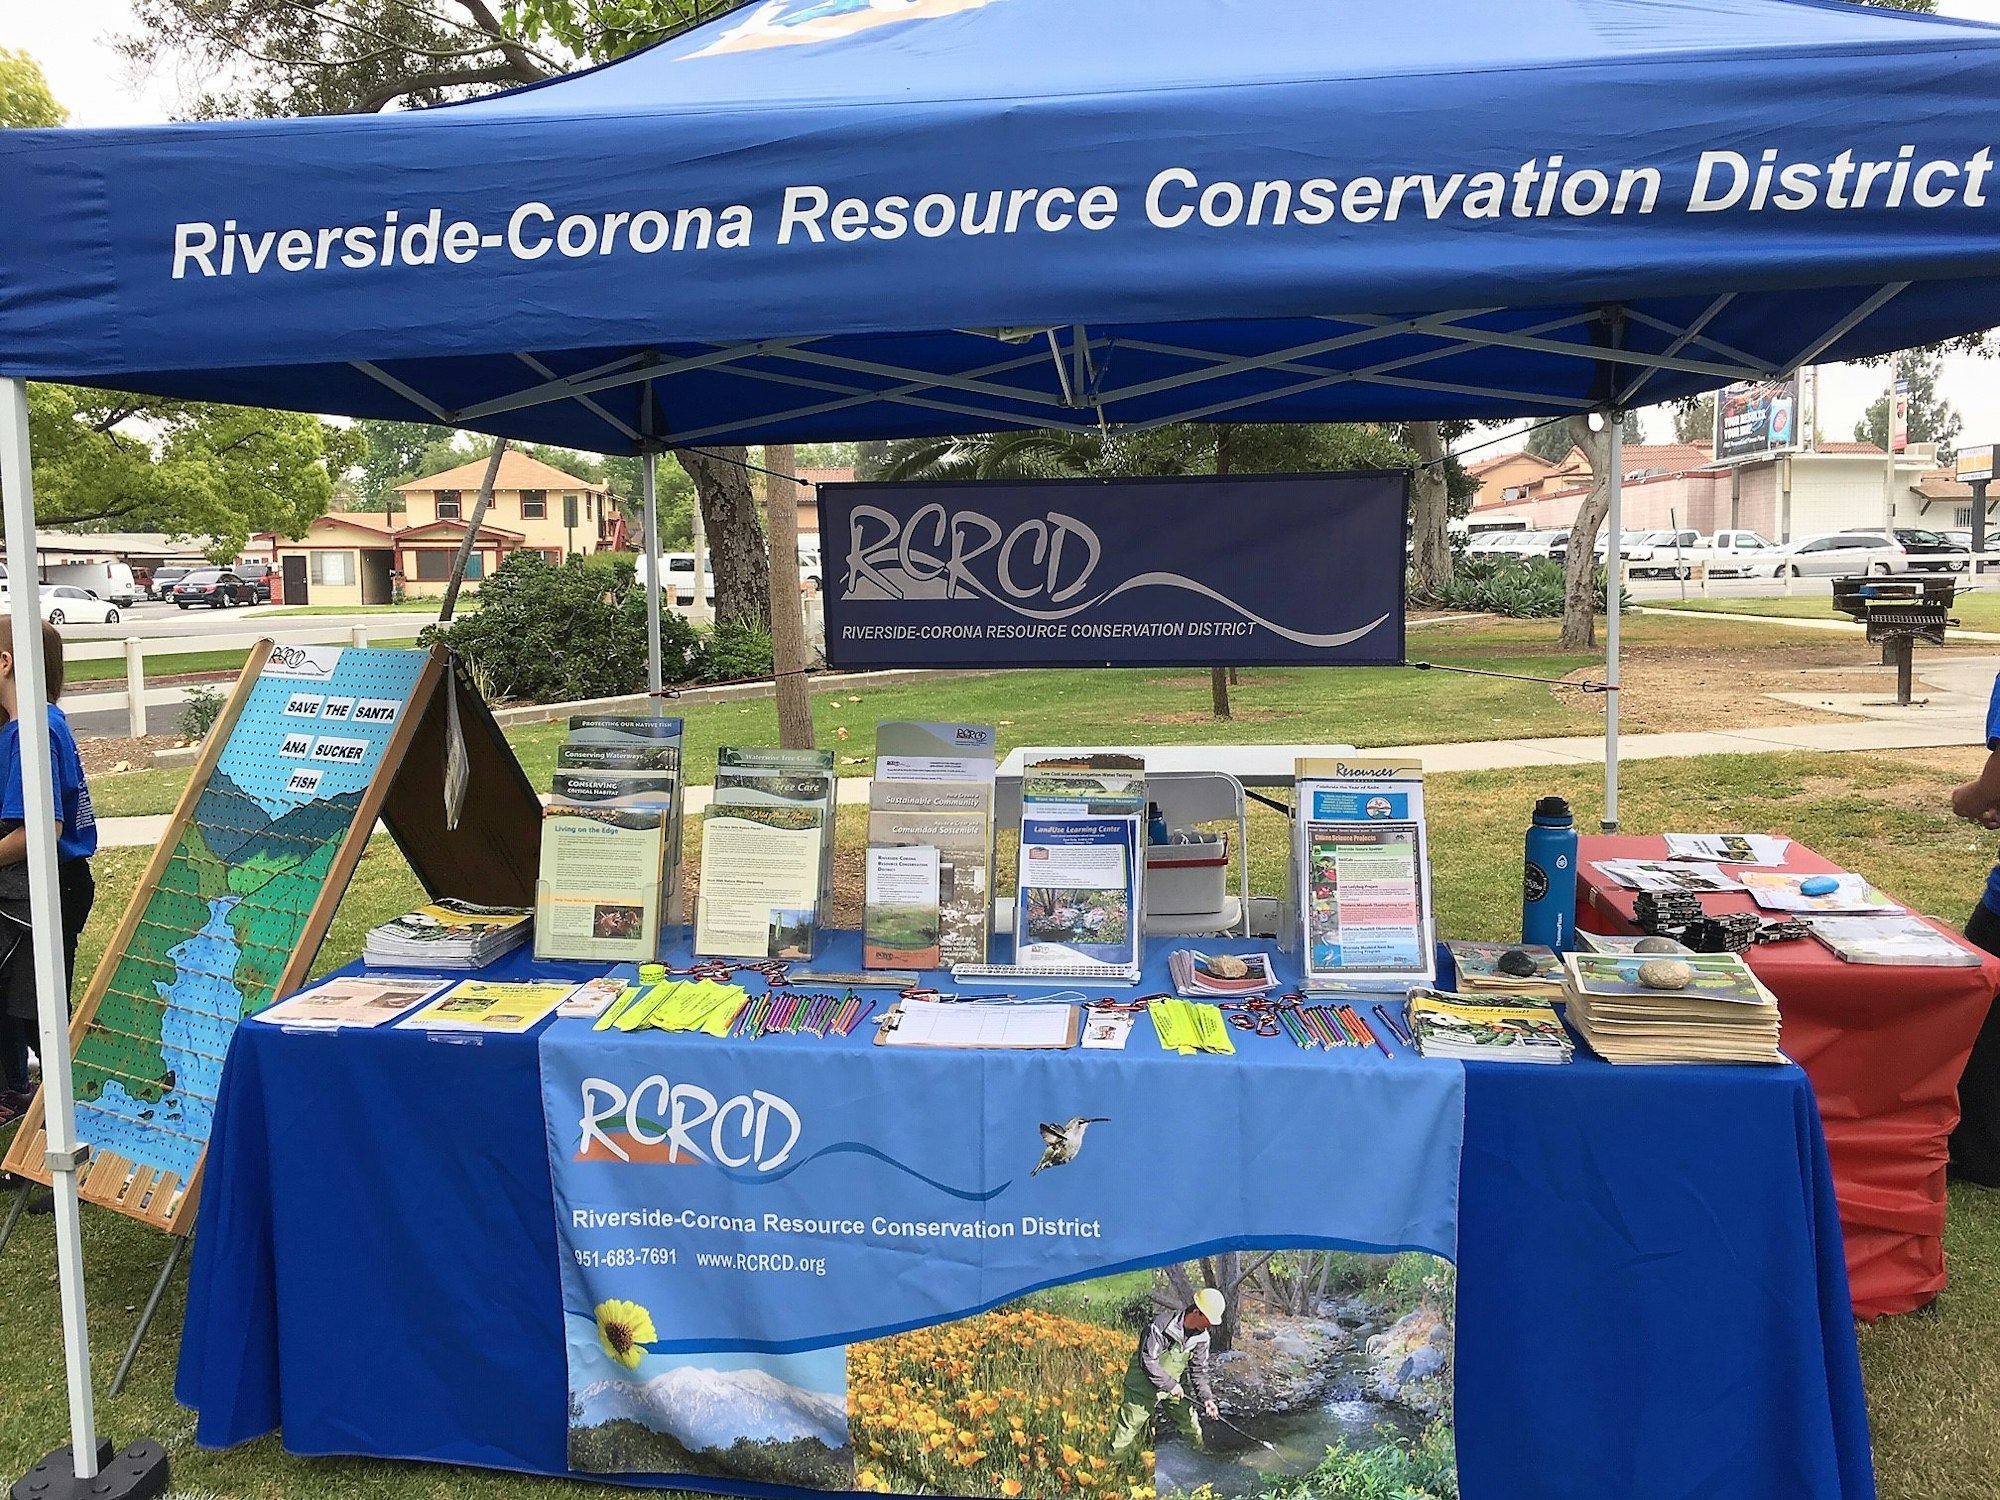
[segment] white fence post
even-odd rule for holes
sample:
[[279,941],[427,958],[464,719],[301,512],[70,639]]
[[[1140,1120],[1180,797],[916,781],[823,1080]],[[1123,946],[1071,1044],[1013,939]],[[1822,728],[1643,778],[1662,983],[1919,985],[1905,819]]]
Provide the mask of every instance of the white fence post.
[[126,666],[130,733],[132,738],[141,738],[148,734],[143,661],[145,644],[137,637],[128,637],[124,643]]
[[353,645],[357,648],[367,648],[369,643],[368,636],[368,630],[366,625],[357,623],[352,628],[351,632]]

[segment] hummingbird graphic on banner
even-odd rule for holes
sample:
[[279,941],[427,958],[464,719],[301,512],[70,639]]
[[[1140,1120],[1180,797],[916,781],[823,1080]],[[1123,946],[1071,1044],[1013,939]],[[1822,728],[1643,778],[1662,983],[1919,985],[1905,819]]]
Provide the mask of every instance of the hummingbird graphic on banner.
[[1046,1145],[1038,1164],[1030,1172],[1031,1177],[1046,1168],[1064,1165],[1075,1160],[1080,1151],[1088,1124],[1108,1122],[1108,1117],[1077,1117],[1069,1120],[1066,1124],[1042,1123],[1038,1128]]

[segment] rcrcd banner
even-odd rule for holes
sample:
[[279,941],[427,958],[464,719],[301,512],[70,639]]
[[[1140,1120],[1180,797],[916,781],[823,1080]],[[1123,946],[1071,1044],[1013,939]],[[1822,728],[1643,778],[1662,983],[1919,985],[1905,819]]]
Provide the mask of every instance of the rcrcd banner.
[[1390,665],[1402,661],[1408,475],[1400,471],[1357,471],[1338,474],[1001,482],[840,484],[819,488],[828,663],[838,668],[1105,665]]

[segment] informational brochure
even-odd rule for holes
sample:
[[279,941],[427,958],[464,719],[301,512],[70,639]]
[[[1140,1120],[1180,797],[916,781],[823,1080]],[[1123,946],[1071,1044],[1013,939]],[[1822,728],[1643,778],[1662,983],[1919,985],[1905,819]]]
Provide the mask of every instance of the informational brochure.
[[1752,1005],[1771,1005],[1771,998],[1740,955],[1728,953],[1694,953],[1672,959],[1692,970],[1692,981],[1682,990],[1664,991],[1645,985],[1638,975],[1648,955],[1625,956],[1610,954],[1570,953],[1562,958],[1570,979],[1565,989],[1582,992],[1585,996],[1638,998],[1668,1008],[1681,1001],[1723,1001]]
[[571,717],[568,724],[567,745],[573,747],[588,745],[619,746],[656,749],[670,746],[678,750],[683,737],[684,722],[680,717],[636,715],[580,715]]
[[1811,916],[1805,919],[1814,936],[1844,961],[1858,964],[1949,967],[1977,967],[1982,959],[1970,947],[1911,914],[1859,916]]
[[535,928],[536,958],[638,962],[656,959],[660,944],[660,898],[667,857],[667,819],[659,812],[551,805],[544,810]]
[[866,851],[863,959],[865,968],[936,969],[940,963],[940,851],[926,844],[895,847],[871,847]]
[[568,743],[558,749],[556,763],[558,770],[587,770],[663,774],[677,774],[680,770],[680,745],[678,740],[662,740],[654,744]]
[[608,772],[600,770],[558,770],[551,783],[555,804],[632,809],[651,809],[664,812],[672,807],[678,788],[677,774],[664,772]]
[[398,1027],[435,1031],[516,1034],[526,1032],[555,1011],[571,994],[575,986],[568,983],[514,982],[472,979],[459,982],[429,1005],[397,1023]]
[[1143,757],[1108,752],[1047,755],[1024,766],[1022,789],[1023,807],[1049,816],[1078,813],[1108,816],[1145,815],[1147,797]]
[[833,837],[837,822],[837,789],[831,750],[790,750],[768,747],[722,747],[718,752],[718,768],[710,806],[725,804],[780,806],[811,806],[819,809],[826,837],[821,853],[818,896],[821,905],[831,900],[833,879]]
[[1082,1047],[1088,1050],[1124,1050],[1128,1044],[1137,1016],[1132,1010],[1105,1011],[1092,1008],[1085,1011],[1081,1040]]
[[1658,893],[1687,892],[1696,894],[1744,890],[1745,885],[1718,864],[1688,861],[1636,859],[1611,859],[1594,862],[1593,867],[1624,888]]
[[712,804],[703,820],[701,883],[696,906],[695,951],[700,955],[798,960],[812,958],[819,919],[819,875],[825,829],[819,807]]
[[256,1021],[297,1029],[373,1028],[390,1021],[445,990],[451,981],[419,978],[385,979],[333,978],[264,1009],[253,1017]]
[[[1788,874],[1746,870],[1739,878],[1760,908],[1783,913],[1859,914],[1901,912],[1902,907],[1859,875],[1844,873],[1831,876]],[[1831,879],[1836,883],[1832,890],[1808,896],[1801,887],[1814,879]]]
[[1016,964],[1033,967],[1064,967],[1082,963],[1133,965],[1141,961],[1135,868],[1139,852],[1139,818],[1023,815],[1015,918]]
[[1416,763],[1373,757],[1302,758],[1297,764],[1293,867],[1300,949],[1307,984],[1332,981],[1400,987],[1429,983],[1435,975],[1435,949],[1422,770]]
[[1674,859],[1756,866],[1783,866],[1791,842],[1788,838],[1750,834],[1669,834],[1664,835],[1670,857]]
[[626,980],[608,976],[591,980],[577,986],[558,1008],[556,1013],[560,1018],[577,1019],[595,1019],[603,1015],[624,993],[631,983]]
[[898,781],[993,781],[996,771],[996,730],[990,725],[901,721],[884,721],[877,725],[875,777]]
[[992,895],[992,789],[990,784],[959,782],[876,782],[872,786],[867,840],[870,849],[927,846],[938,851],[939,950],[942,964],[987,962]]

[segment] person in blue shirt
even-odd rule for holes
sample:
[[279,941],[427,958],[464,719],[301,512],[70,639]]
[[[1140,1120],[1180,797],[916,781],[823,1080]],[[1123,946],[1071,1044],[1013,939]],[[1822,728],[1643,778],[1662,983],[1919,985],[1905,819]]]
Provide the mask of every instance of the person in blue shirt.
[[[25,818],[16,683],[10,618],[0,613],[0,735],[0,950],[6,953],[0,960],[0,1123],[26,1109],[28,1099],[28,1053],[37,1036],[34,958],[30,936]],[[94,902],[95,889],[89,861],[97,849],[96,819],[75,738],[61,709],[56,706],[64,680],[64,647],[60,631],[44,621],[41,628],[49,704],[48,728],[54,776],[54,812],[57,822],[58,878],[66,971],[73,988],[77,942]]]
[[[1953,1179],[2000,1189],[2000,1004],[1989,1010],[1959,1083],[1960,1120],[1950,1139],[1949,1174]],[[1955,788],[1950,796],[1953,813],[1990,829],[2000,829],[2000,675],[1996,678],[1984,729],[1989,756],[1978,777]],[[1986,887],[1965,928],[1966,939],[1987,951],[2000,955],[2000,867],[1998,863],[1987,878]]]

